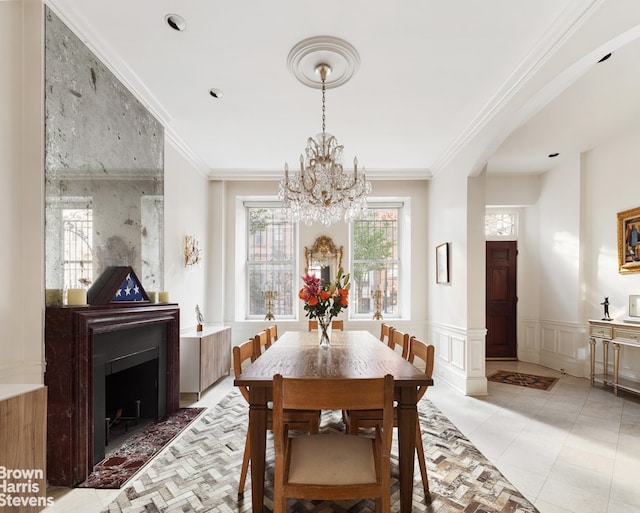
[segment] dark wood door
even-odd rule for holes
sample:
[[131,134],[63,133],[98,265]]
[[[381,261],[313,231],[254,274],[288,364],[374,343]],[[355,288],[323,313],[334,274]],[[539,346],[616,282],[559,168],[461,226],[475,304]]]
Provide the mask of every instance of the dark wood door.
[[517,342],[516,315],[517,297],[516,293],[517,247],[517,241],[486,241],[486,325],[487,329],[486,348],[486,358],[517,359]]

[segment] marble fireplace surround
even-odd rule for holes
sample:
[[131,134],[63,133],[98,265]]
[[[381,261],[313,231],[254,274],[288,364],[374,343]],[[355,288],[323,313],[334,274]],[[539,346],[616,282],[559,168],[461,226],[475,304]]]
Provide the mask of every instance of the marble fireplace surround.
[[46,307],[45,330],[46,361],[45,384],[48,388],[47,444],[47,477],[50,485],[61,486],[75,486],[84,481],[93,469],[94,462],[93,361],[93,338],[97,334],[161,324],[166,327],[166,412],[171,413],[179,408],[179,306],[174,304],[152,304],[124,306],[111,304],[102,306],[66,307]]

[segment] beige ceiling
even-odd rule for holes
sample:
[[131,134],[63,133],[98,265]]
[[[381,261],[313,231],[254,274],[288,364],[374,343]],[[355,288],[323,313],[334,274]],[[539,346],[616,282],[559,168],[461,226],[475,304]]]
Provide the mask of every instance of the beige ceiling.
[[[458,166],[476,173],[486,165],[489,173],[539,173],[640,124],[640,1],[634,0],[404,0],[397,2],[378,0],[273,1],[161,0],[47,0],[48,4],[164,123],[168,135],[209,177],[272,179],[281,176],[284,162],[296,163],[308,137],[321,131],[321,93],[300,83],[287,68],[287,54],[300,40],[321,35],[339,37],[354,45],[362,62],[348,84],[327,91],[327,129],[344,145],[346,162],[357,156],[371,178],[428,178]],[[180,33],[169,28],[164,19],[170,13],[182,15],[188,28]],[[223,96],[216,100],[208,93],[211,88],[222,90]],[[614,55],[602,64],[595,63],[609,51]],[[561,153],[555,160],[547,157],[552,151]]]

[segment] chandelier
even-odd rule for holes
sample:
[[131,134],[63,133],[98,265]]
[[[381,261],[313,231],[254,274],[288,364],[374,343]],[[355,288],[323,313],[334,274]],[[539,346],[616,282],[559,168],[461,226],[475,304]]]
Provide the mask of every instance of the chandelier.
[[371,191],[371,184],[366,179],[364,168],[358,174],[358,160],[354,158],[353,174],[345,172],[342,163],[343,146],[339,144],[334,136],[325,132],[326,116],[326,79],[331,70],[329,64],[319,64],[314,71],[321,77],[322,91],[322,132],[314,138],[309,136],[304,154],[300,156],[300,170],[289,175],[288,163],[285,163],[285,174],[279,185],[279,197],[295,221],[304,221],[306,225],[311,225],[315,220],[326,226],[341,220],[349,222],[360,217],[366,209],[366,199]]

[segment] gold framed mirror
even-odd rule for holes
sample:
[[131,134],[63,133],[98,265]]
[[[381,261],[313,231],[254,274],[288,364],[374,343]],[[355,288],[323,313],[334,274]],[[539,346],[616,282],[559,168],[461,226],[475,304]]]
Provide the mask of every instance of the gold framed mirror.
[[315,275],[323,279],[324,282],[335,280],[338,270],[342,268],[343,246],[337,247],[329,236],[319,236],[310,248],[305,246],[306,267],[305,272]]

